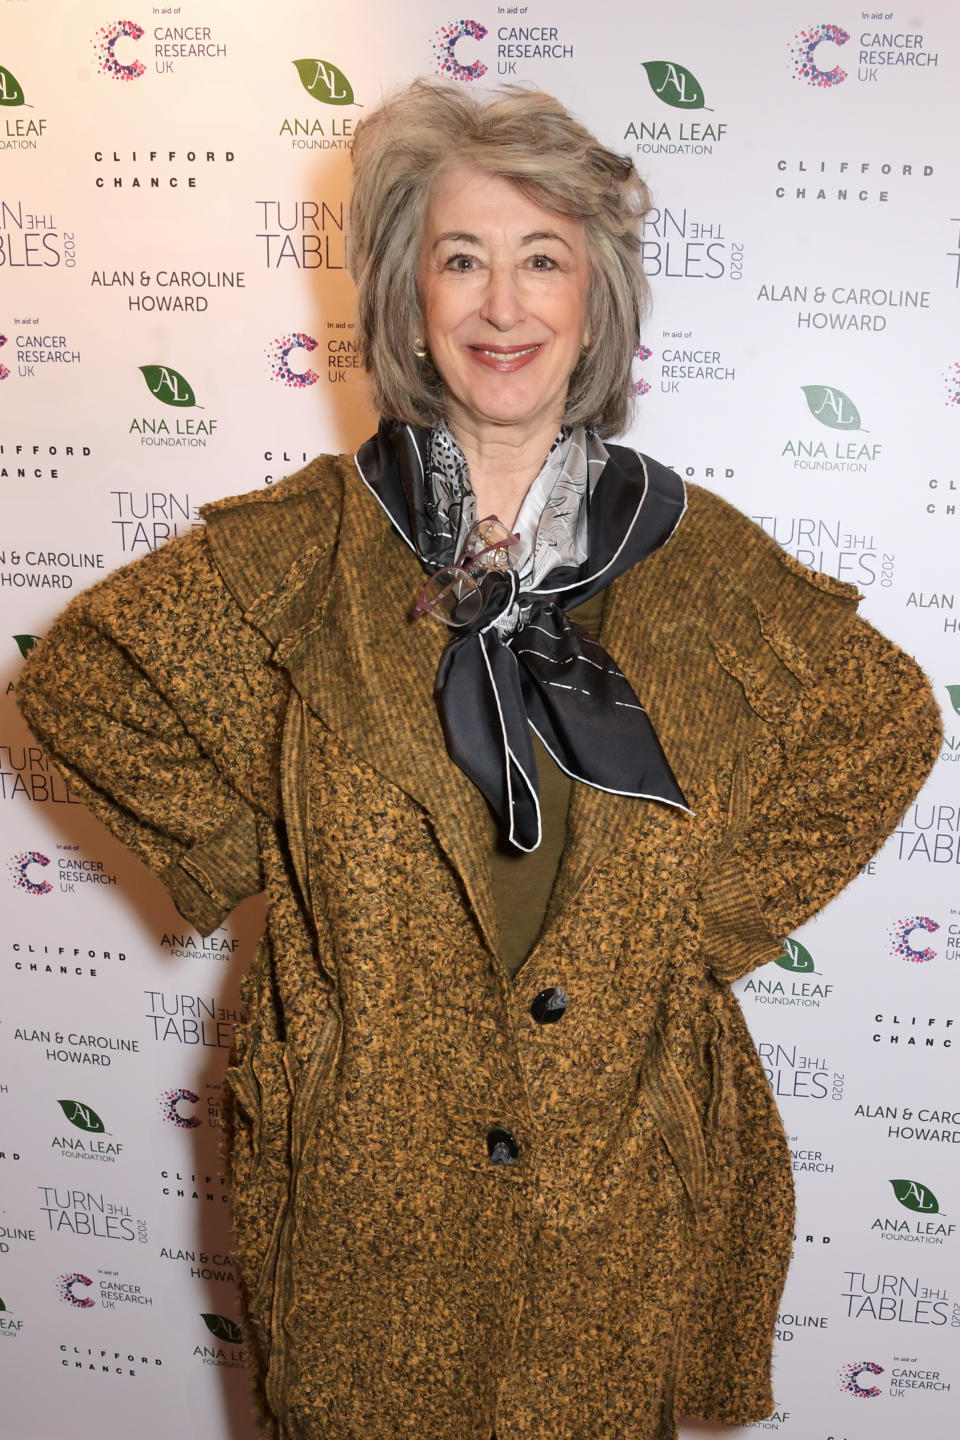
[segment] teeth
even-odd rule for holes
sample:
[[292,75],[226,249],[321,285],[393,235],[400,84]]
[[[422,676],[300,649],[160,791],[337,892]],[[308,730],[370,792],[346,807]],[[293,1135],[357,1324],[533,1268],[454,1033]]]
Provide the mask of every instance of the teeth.
[[528,347],[510,352],[495,351],[478,347],[479,353],[487,355],[499,360],[511,361],[522,356],[536,352],[540,346],[536,344]]

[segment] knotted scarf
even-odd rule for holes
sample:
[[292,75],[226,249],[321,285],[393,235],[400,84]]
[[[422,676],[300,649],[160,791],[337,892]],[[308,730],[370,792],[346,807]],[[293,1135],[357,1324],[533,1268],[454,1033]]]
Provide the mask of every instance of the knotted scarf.
[[[557,763],[572,778],[602,790],[688,808],[647,715],[623,673],[605,650],[565,614],[667,542],[686,508],[683,484],[676,474],[622,446],[609,445],[607,462],[591,493],[586,496],[588,557],[582,564],[557,566],[537,585],[522,591],[516,571],[478,572],[482,611],[470,624],[452,631],[436,673],[435,694],[448,754],[486,797],[511,844],[521,851],[534,851],[542,840],[538,780],[531,728]],[[454,541],[428,523],[424,463],[430,432],[387,420],[355,455],[359,474],[428,573],[455,562]],[[493,622],[518,605],[520,621],[508,635],[500,635]]]

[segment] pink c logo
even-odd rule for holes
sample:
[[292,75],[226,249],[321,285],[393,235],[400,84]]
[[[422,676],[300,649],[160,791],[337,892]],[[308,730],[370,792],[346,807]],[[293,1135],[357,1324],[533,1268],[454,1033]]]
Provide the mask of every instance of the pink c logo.
[[478,59],[469,65],[463,65],[456,59],[455,48],[462,38],[482,39],[488,34],[487,28],[475,20],[458,20],[441,26],[435,33],[432,42],[437,68],[440,74],[450,78],[466,82],[480,79],[486,72],[488,67]]
[[79,1284],[90,1288],[93,1282],[90,1278],[80,1273],[62,1275],[58,1278],[57,1285],[61,1298],[76,1308],[87,1309],[94,1307],[96,1302],[93,1298],[76,1296],[73,1292],[73,1286]]
[[165,1091],[161,1097],[161,1109],[164,1119],[180,1128],[187,1129],[198,1127],[201,1122],[197,1117],[180,1115],[176,1107],[181,1101],[193,1104],[199,1103],[199,1096],[188,1089],[181,1089]]
[[94,48],[101,71],[112,78],[128,81],[141,77],[146,71],[146,67],[140,60],[135,60],[129,64],[124,64],[115,56],[115,47],[120,38],[130,38],[138,41],[144,36],[144,29],[134,21],[120,20],[101,27],[94,42]]
[[35,865],[45,867],[50,864],[49,858],[39,852],[29,851],[13,856],[8,864],[13,882],[17,887],[32,895],[43,895],[49,893],[53,888],[49,881],[32,881],[27,873],[28,867]]
[[845,1366],[840,1372],[842,1388],[849,1393],[859,1397],[873,1398],[881,1395],[882,1391],[876,1386],[860,1386],[859,1381],[859,1376],[865,1373],[875,1375],[883,1374],[885,1368],[873,1362],[855,1362]]
[[830,43],[841,46],[847,43],[851,36],[839,26],[831,23],[824,23],[799,31],[794,37],[791,46],[794,78],[805,80],[808,84],[821,88],[829,88],[846,80],[847,72],[837,66],[827,72],[819,68],[814,57],[815,52],[821,43]]
[[911,944],[911,937],[917,930],[932,934],[940,928],[939,923],[929,917],[921,916],[912,916],[896,923],[892,928],[890,934],[893,951],[902,958],[913,963],[924,963],[937,959],[937,952],[929,947],[918,949]]
[[312,337],[302,332],[290,332],[279,337],[268,346],[267,352],[272,378],[292,388],[303,388],[315,384],[319,378],[318,373],[310,367],[299,373],[291,369],[288,358],[293,350],[302,349],[311,352],[317,348],[318,342]]
[[[8,377],[10,373],[9,369],[0,362],[0,381],[4,380]],[[7,343],[7,337],[1,334],[0,335],[0,348]]]
[[[639,396],[643,396],[650,392],[651,387],[648,381],[642,377],[634,382],[635,393]],[[653,353],[651,349],[642,343],[637,346],[635,353],[635,358],[641,361],[645,361],[651,358]]]

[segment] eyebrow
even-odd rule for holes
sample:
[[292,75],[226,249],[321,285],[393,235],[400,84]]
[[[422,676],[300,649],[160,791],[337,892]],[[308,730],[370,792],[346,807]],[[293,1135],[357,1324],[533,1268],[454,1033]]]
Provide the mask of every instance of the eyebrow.
[[[444,243],[465,243],[479,246],[483,243],[481,238],[469,232],[451,231],[439,235],[432,246],[434,250]],[[572,253],[572,247],[564,237],[556,232],[542,231],[529,233],[521,238],[520,244],[523,246],[540,241],[556,241],[562,244]]]

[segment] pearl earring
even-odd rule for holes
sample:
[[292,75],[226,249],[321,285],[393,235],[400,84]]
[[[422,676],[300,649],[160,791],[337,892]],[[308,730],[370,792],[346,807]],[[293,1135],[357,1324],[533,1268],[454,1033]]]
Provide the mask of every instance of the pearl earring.
[[419,359],[425,359],[428,355],[428,348],[425,340],[418,336],[413,337],[413,353]]

